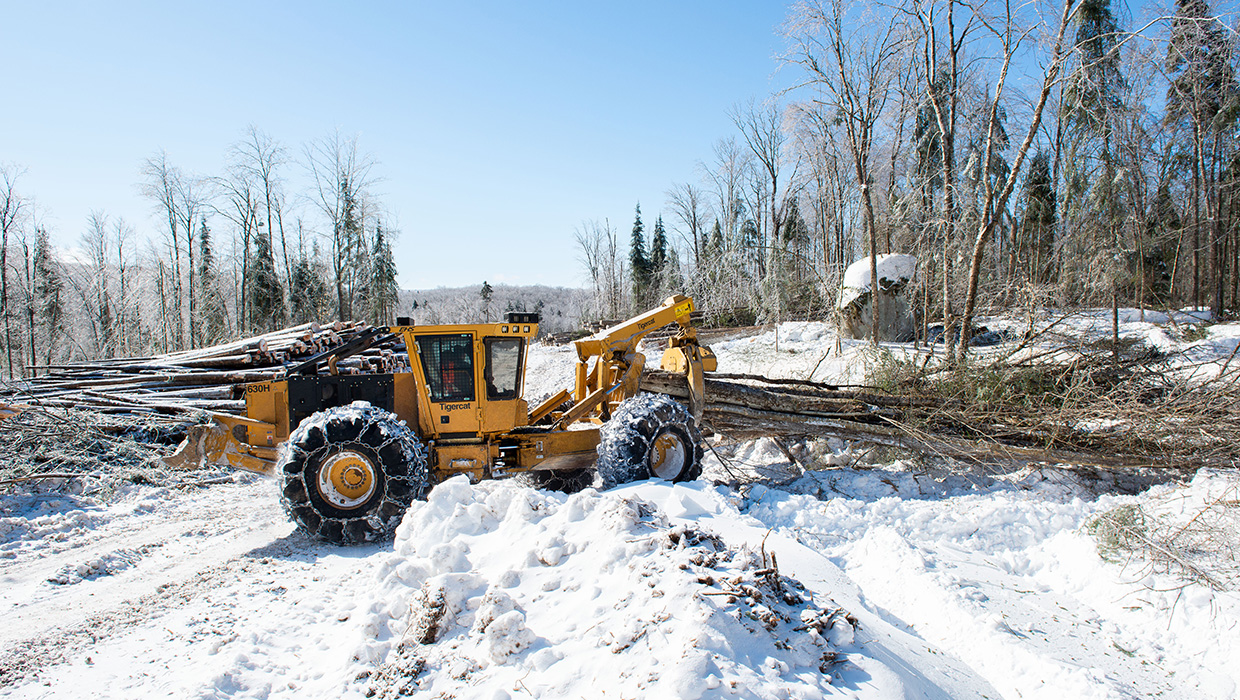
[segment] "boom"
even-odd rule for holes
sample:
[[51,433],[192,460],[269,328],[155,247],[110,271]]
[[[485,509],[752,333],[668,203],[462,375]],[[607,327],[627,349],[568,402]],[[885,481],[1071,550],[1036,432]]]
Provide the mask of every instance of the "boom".
[[699,345],[690,321],[694,306],[691,298],[679,295],[667,298],[661,306],[617,325],[575,342],[578,357],[575,386],[572,397],[576,403],[557,420],[556,425],[563,426],[593,415],[600,421],[608,419],[620,402],[637,394],[640,376],[646,360],[645,355],[637,351],[638,342],[651,332],[672,323],[679,324],[678,333],[671,341],[661,360],[663,369],[688,374],[690,390],[690,411],[696,421],[700,419],[704,403],[704,384],[703,371],[715,371],[718,362],[710,349]]

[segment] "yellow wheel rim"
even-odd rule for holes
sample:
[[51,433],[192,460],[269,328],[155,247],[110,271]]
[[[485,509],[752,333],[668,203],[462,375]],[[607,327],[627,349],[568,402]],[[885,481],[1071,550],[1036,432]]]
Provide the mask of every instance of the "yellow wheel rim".
[[342,509],[351,509],[361,506],[372,496],[377,486],[377,476],[375,467],[363,454],[346,450],[337,453],[328,458],[319,470],[318,489],[323,499],[333,506]]
[[686,462],[688,452],[686,444],[676,432],[668,431],[656,437],[649,456],[651,473],[656,477],[667,480],[673,480],[680,475]]

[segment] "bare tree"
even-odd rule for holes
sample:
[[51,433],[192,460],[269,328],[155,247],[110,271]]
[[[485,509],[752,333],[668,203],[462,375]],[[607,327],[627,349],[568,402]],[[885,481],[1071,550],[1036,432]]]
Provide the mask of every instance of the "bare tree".
[[794,7],[787,31],[794,45],[788,59],[806,72],[805,84],[821,89],[823,98],[814,101],[830,112],[821,115],[821,119],[839,119],[842,124],[861,195],[869,243],[873,302],[872,341],[877,343],[879,324],[877,257],[877,221],[872,184],[874,180],[872,160],[876,129],[892,92],[895,65],[907,42],[907,32],[897,16],[888,20],[870,19],[878,25],[872,35],[854,31],[858,19],[849,15],[845,0],[807,0]]
[[213,210],[232,223],[237,235],[236,240],[240,245],[239,255],[241,260],[240,275],[234,279],[234,292],[237,302],[236,308],[237,324],[240,329],[250,330],[255,326],[248,314],[248,294],[251,269],[251,254],[255,239],[259,234],[261,191],[256,183],[252,172],[234,162],[230,167],[227,176],[215,178],[216,187],[222,193]]
[[247,128],[245,138],[231,147],[229,156],[234,168],[247,173],[258,191],[267,235],[274,240],[277,235],[286,279],[291,278],[291,265],[282,218],[284,207],[283,179],[279,176],[279,169],[288,162],[287,152],[283,145],[252,125]]
[[142,186],[142,192],[156,203],[156,209],[164,219],[166,228],[163,232],[167,237],[167,248],[171,263],[170,278],[166,281],[169,294],[164,299],[172,309],[167,315],[173,323],[175,330],[170,339],[174,349],[195,345],[196,339],[193,327],[196,300],[193,292],[195,276],[194,227],[207,206],[209,198],[208,183],[202,179],[185,173],[168,162],[167,152],[161,151],[145,161],[142,171],[145,181]]
[[98,357],[112,357],[115,351],[113,340],[114,316],[113,300],[109,286],[108,264],[110,260],[108,225],[108,217],[102,211],[92,211],[88,219],[87,230],[82,234],[81,243],[90,260],[90,265],[82,267],[75,285],[87,314],[87,323],[90,330],[91,355]]
[[956,17],[957,0],[947,0],[945,27],[940,27],[936,0],[912,4],[912,12],[920,25],[921,55],[925,97],[933,113],[935,133],[930,137],[936,140],[941,163],[942,211],[940,216],[942,244],[941,254],[942,296],[942,311],[945,339],[949,335],[953,322],[952,291],[952,244],[955,239],[956,217],[956,177],[955,161],[961,75],[961,54],[973,26],[972,18],[965,21],[964,26],[957,30]]
[[141,325],[138,300],[134,299],[133,262],[131,248],[134,237],[134,230],[121,217],[112,224],[112,249],[114,257],[117,288],[117,294],[115,300],[115,348],[119,354],[131,354],[139,349],[137,343]]
[[308,145],[305,150],[305,164],[312,177],[313,187],[310,198],[323,215],[331,229],[330,248],[329,253],[337,296],[337,315],[343,320],[351,319],[351,279],[358,271],[355,264],[365,254],[364,225],[360,211],[366,190],[374,183],[370,174],[374,164],[369,155],[358,152],[357,137],[344,137],[337,131]]
[[700,266],[701,262],[702,240],[705,236],[709,211],[705,198],[705,193],[699,188],[687,183],[679,183],[672,186],[667,192],[668,206],[680,224],[678,229],[692,247],[694,267]]
[[623,254],[619,247],[617,231],[605,220],[583,222],[576,230],[574,235],[579,249],[579,259],[590,277],[593,290],[594,313],[600,318],[614,319],[618,317],[623,306],[623,284],[626,277]]
[[710,181],[717,201],[716,213],[720,220],[725,244],[728,248],[733,245],[739,234],[741,212],[739,204],[742,200],[742,187],[750,167],[748,151],[740,147],[733,137],[718,140],[714,147],[715,161],[713,167],[701,166],[706,179]]
[[[1049,60],[1044,69],[1041,89],[1032,113],[1029,128],[1017,151],[1006,177],[998,184],[988,177],[983,178],[984,187],[982,213],[974,239],[968,278],[968,288],[956,351],[957,360],[964,360],[970,338],[968,332],[976,306],[978,285],[985,248],[1007,208],[1007,202],[1014,188],[1029,150],[1037,135],[1046,103],[1068,55],[1064,41],[1066,32],[1077,5],[1075,0],[1064,0],[1058,26],[1050,50]],[[994,131],[1010,68],[1020,46],[1039,26],[1015,15],[1011,4],[1006,4],[1000,17],[992,18],[976,15],[982,25],[988,29],[1002,50],[1000,68],[995,82],[989,107],[988,132],[982,160],[982,173],[989,173],[992,158],[996,158]]]
[[14,376],[13,348],[14,344],[11,323],[11,308],[8,272],[9,268],[8,253],[11,236],[17,232],[28,214],[28,201],[16,191],[16,184],[24,171],[12,165],[0,164],[0,313],[3,313],[8,377]]

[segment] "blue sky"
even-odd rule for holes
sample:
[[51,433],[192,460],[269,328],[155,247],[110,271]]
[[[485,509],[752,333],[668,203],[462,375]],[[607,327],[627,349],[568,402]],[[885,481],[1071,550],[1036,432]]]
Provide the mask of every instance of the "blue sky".
[[[92,209],[123,217],[145,238],[158,227],[150,202],[139,195],[141,161],[163,148],[174,166],[207,176],[222,173],[227,149],[252,123],[300,155],[302,144],[334,131],[358,135],[361,147],[376,159],[377,190],[401,232],[395,249],[402,287],[413,288],[493,283],[577,285],[583,282],[572,233],[583,220],[608,218],[626,240],[638,200],[650,228],[673,182],[697,181],[696,163],[710,158],[713,141],[733,133],[727,110],[751,97],[763,99],[784,84],[776,57],[784,45],[778,30],[788,8],[783,2],[487,2],[483,3],[169,2],[6,2],[0,27],[0,59],[6,82],[0,117],[0,161],[27,168],[19,189],[33,198],[58,245],[75,246]],[[291,165],[285,170],[294,190],[303,173]]]

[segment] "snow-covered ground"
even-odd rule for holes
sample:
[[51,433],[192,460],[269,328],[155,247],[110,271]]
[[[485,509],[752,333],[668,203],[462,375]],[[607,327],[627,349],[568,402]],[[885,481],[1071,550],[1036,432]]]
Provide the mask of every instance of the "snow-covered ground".
[[[794,447],[802,461],[824,467],[801,474],[778,445],[767,439],[708,453],[705,478],[690,484],[645,483],[566,496],[499,482],[447,481],[410,509],[393,543],[344,549],[307,540],[282,518],[274,483],[239,473],[233,481],[184,490],[135,485],[108,498],[26,485],[0,494],[0,695],[17,698],[346,698],[350,697],[879,698],[1234,698],[1240,690],[1240,595],[1236,561],[1240,479],[1234,472],[1200,472],[1187,484],[1045,469],[988,475],[931,472],[901,461],[869,465],[842,442],[822,441]],[[722,370],[860,384],[872,349],[837,339],[824,324],[788,323],[766,333],[713,344]],[[1211,570],[1219,589],[1189,579],[1181,568],[1112,547],[1106,524],[1131,521],[1138,513],[1150,527],[1197,533],[1218,558]],[[1121,332],[1184,354],[1184,370],[1205,376],[1232,361],[1240,325],[1217,325],[1185,342],[1182,324],[1125,311]],[[528,361],[528,397],[563,387],[571,375],[572,348],[536,348]],[[1057,331],[1087,340],[1110,333],[1109,312],[1062,322]],[[780,478],[733,488],[720,486],[739,470]],[[1020,322],[991,320],[989,327],[1023,333]]]

